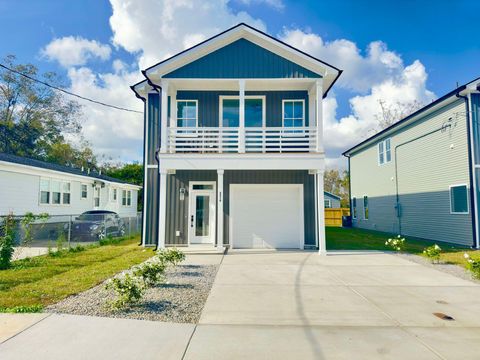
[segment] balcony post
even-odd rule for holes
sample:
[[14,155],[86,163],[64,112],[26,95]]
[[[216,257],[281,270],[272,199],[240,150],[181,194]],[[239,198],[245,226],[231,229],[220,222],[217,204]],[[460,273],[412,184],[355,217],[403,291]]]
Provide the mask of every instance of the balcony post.
[[239,131],[238,135],[239,139],[238,150],[239,153],[245,153],[245,80],[240,78],[239,83]]
[[223,198],[223,189],[224,169],[218,169],[217,172],[217,248],[222,250],[223,246],[223,236],[224,226],[223,219],[224,221]]
[[[316,139],[317,135],[316,120],[316,110],[315,106],[316,102],[316,83],[308,90],[308,116],[310,132],[309,133],[309,151],[317,151],[317,146],[318,142]],[[316,140],[312,144],[312,138]]]
[[323,79],[319,78],[316,82],[316,107],[315,105],[316,110],[317,144],[316,151],[320,153],[324,153],[323,142]]
[[[177,90],[171,85],[169,86],[170,90],[170,117],[168,122],[167,123],[167,132],[169,132],[171,127],[177,128],[177,109],[176,104]],[[172,153],[174,153],[175,152],[174,147],[169,146],[171,148],[166,150]],[[167,146],[170,142],[170,134],[167,134]]]
[[161,90],[162,88],[161,95],[161,132],[160,153],[167,153],[167,138],[168,138],[167,134],[168,128],[167,130],[168,124],[168,95],[169,83],[165,80],[161,80]]

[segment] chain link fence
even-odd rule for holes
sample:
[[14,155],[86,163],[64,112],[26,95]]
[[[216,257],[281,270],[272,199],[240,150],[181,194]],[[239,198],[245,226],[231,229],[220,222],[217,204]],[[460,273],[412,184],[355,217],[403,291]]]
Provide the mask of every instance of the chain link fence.
[[[85,213],[78,215],[53,215],[43,218],[34,220],[26,224],[21,221],[26,217],[19,216],[15,216],[15,235],[16,255],[13,257],[17,259],[29,256],[35,256],[48,252],[48,249],[68,248],[80,245],[86,245],[98,243],[104,240],[136,235],[140,234],[142,223],[142,214],[138,213],[134,216],[126,217],[122,217],[115,213]],[[5,220],[6,216],[0,216],[0,229]]]

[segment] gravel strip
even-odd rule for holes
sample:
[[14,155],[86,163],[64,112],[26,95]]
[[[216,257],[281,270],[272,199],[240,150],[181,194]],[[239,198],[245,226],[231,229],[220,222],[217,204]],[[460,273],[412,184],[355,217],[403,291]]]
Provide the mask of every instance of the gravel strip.
[[46,307],[46,312],[107,317],[147,320],[182,323],[197,323],[213,283],[218,267],[214,265],[180,265],[167,271],[165,283],[146,290],[144,296],[140,302],[126,309],[114,311],[109,309],[106,303],[114,299],[114,291],[105,289],[105,282],[86,291],[70,297],[56,304]]
[[471,281],[475,283],[480,284],[480,280],[474,279],[471,275],[466,269],[459,265],[442,263],[436,264],[432,264],[431,261],[421,256],[412,254],[404,253],[393,253],[397,256],[401,257],[405,259],[425,266],[430,267],[435,269],[466,280]]

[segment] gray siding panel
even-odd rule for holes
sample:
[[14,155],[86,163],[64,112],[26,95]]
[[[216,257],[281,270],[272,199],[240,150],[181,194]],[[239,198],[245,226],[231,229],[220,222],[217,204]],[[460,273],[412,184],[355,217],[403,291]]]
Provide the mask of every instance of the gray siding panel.
[[[392,162],[379,166],[377,148],[378,142],[353,154],[350,159],[351,173],[351,196],[357,198],[358,217],[353,222],[353,226],[394,233],[400,232],[405,235],[466,245],[471,245],[473,241],[471,214],[450,214],[449,186],[456,184],[469,184],[468,147],[464,100],[458,100],[427,116],[411,125],[396,132],[391,137]],[[363,219],[363,195],[369,197],[369,220]],[[400,208],[398,219],[396,207],[396,185],[398,181],[398,188]],[[443,127],[443,131],[434,131]],[[450,123],[452,127],[444,127]],[[397,171],[394,169],[397,162]]]
[[144,240],[145,245],[157,245],[158,235],[158,220],[159,216],[158,211],[159,185],[159,176],[157,168],[147,169],[147,180],[148,188],[147,195],[144,200],[145,214],[146,218],[145,241]]
[[[198,125],[201,127],[215,127],[219,126],[219,97],[223,95],[238,95],[238,92],[228,91],[177,91],[177,100],[198,100]],[[282,100],[291,99],[303,99],[305,102],[305,126],[309,125],[308,113],[308,91],[267,91],[259,92],[247,91],[245,95],[263,95],[267,98],[265,99],[266,115],[266,125],[270,127],[282,127]]]
[[147,160],[147,164],[156,164],[157,162],[155,158],[155,152],[160,146],[160,102],[158,93],[152,93],[148,95],[148,120],[146,125],[147,127],[147,152],[146,156]]
[[[314,186],[314,176],[308,174],[308,171],[250,171],[225,171],[224,176],[224,243],[229,244],[229,190],[230,184],[304,184],[304,208],[305,230],[305,245],[310,246],[315,246],[315,209]],[[188,209],[189,199],[188,195],[189,181],[217,181],[217,171],[199,171],[177,171],[176,174],[168,175],[167,184],[167,207],[168,211],[167,216],[166,241],[168,245],[188,245]],[[187,193],[183,201],[179,201],[179,194],[182,187],[186,189]],[[175,236],[176,230],[180,231],[180,237]]]
[[240,39],[227,45],[165,75],[164,78],[320,78],[321,76],[293,62],[259,46],[245,39]]

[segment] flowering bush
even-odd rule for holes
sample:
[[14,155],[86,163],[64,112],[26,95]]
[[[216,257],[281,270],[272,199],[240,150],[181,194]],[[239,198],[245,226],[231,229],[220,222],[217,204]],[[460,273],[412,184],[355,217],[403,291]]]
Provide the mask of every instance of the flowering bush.
[[431,263],[439,262],[440,258],[441,251],[442,251],[440,247],[436,244],[435,244],[432,246],[428,247],[423,250],[423,254],[433,262]]
[[157,256],[160,260],[166,264],[170,264],[174,266],[178,265],[179,263],[185,260],[185,254],[179,250],[175,248],[172,248],[168,249],[164,249],[157,252]]
[[399,235],[395,238],[389,238],[385,243],[386,246],[391,248],[396,251],[400,252],[404,250],[405,246],[405,238],[402,238],[401,235]]
[[141,281],[139,281],[139,278],[128,274],[124,274],[108,281],[105,285],[106,289],[110,289],[114,290],[118,297],[110,303],[113,309],[119,309],[137,302],[141,299],[144,293],[145,288]]
[[466,254],[465,252],[464,256],[467,261],[467,269],[472,272],[473,277],[477,279],[480,279],[480,259],[472,259],[467,252]]
[[133,271],[134,276],[141,278],[146,286],[152,286],[164,280],[164,275],[167,265],[163,262],[158,259],[153,259],[153,260],[140,265],[134,268]]

